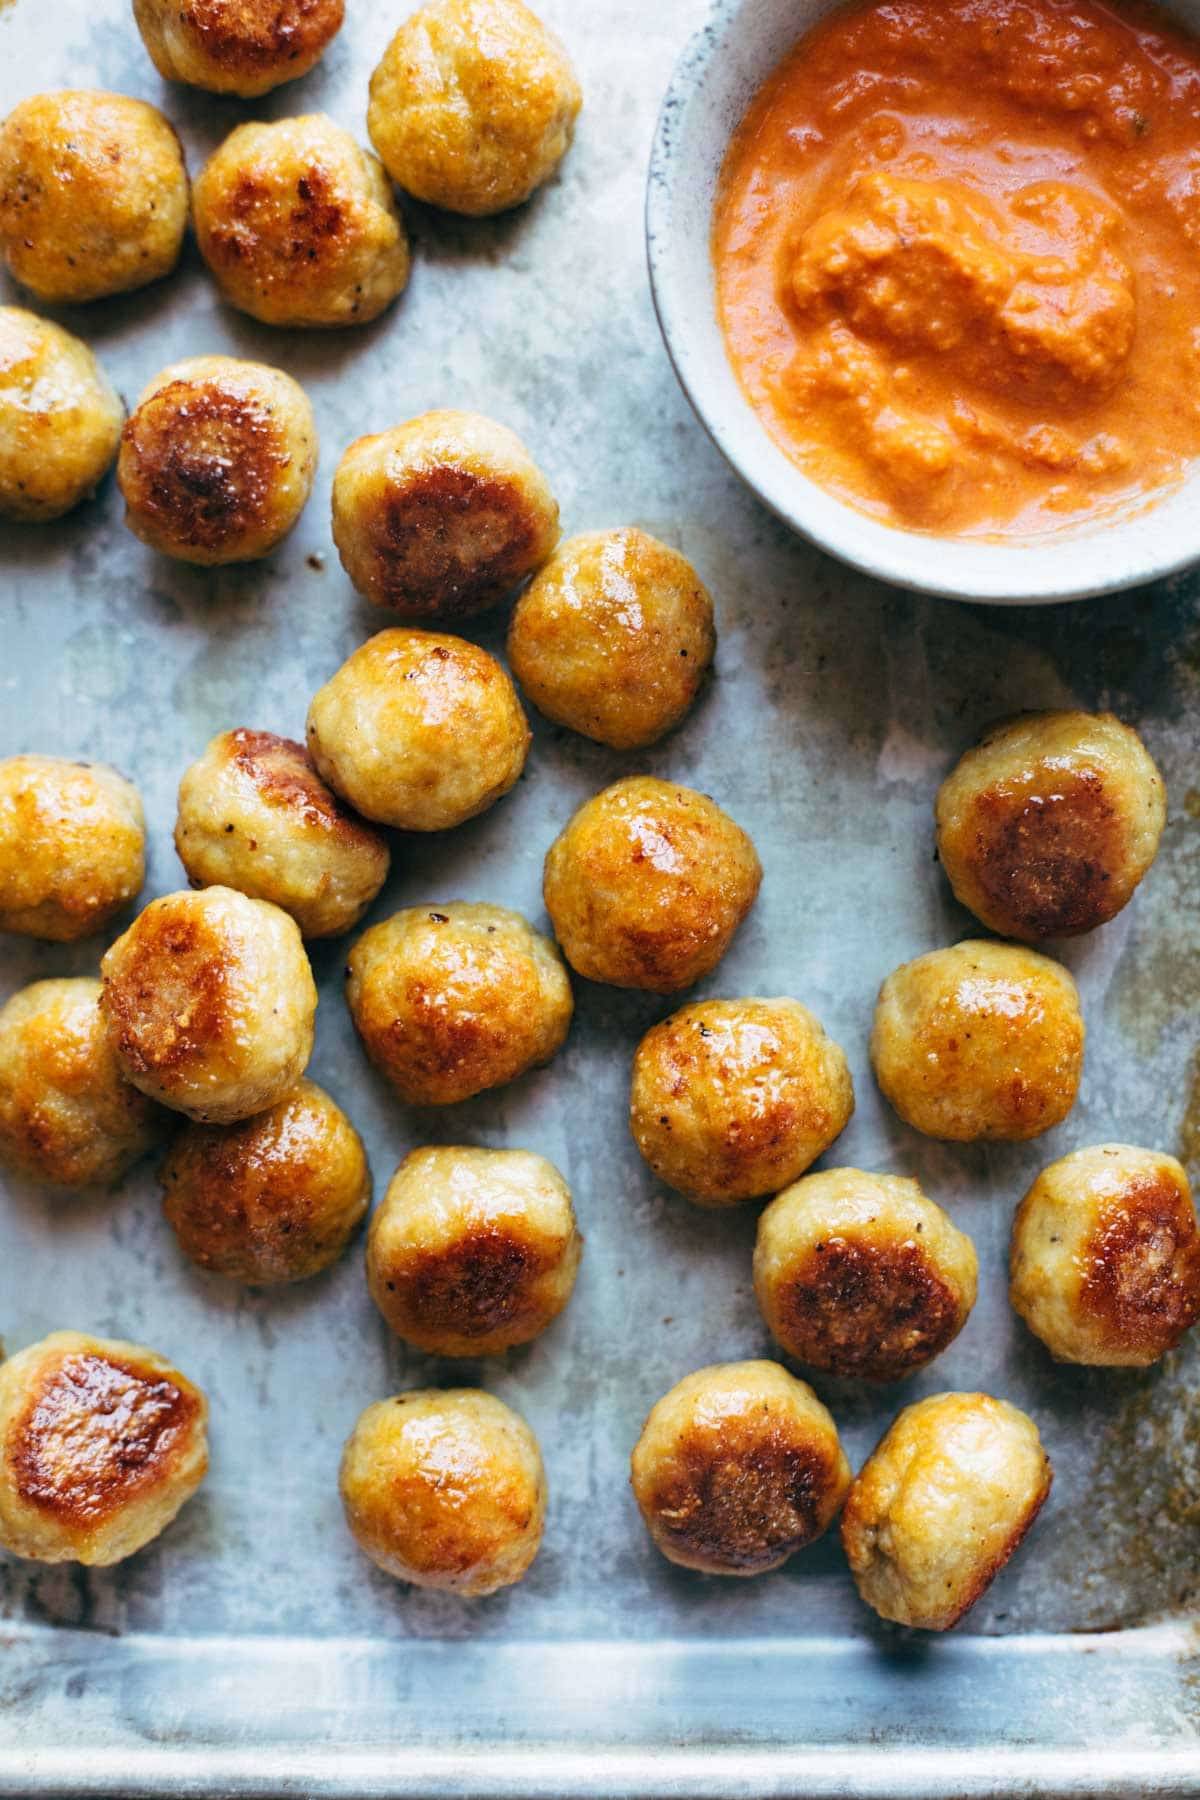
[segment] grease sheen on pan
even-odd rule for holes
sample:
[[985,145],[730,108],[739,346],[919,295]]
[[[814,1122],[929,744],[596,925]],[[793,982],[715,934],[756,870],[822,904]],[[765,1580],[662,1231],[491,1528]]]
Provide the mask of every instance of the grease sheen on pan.
[[0,515],[22,522],[45,523],[66,514],[94,491],[116,457],[124,413],[123,405],[87,344],[62,328],[20,307],[0,306]]
[[133,0],[134,18],[155,67],[163,78],[217,93],[253,98],[311,71],[343,23],[344,0]]

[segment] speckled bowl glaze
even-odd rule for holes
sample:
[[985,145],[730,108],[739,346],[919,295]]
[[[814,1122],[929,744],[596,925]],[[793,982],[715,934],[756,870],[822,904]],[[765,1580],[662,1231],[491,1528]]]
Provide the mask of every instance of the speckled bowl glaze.
[[[849,507],[806,477],[778,448],[750,406],[728,363],[717,315],[710,243],[712,213],[720,169],[731,136],[761,84],[802,35],[838,0],[716,0],[707,23],[691,40],[676,66],[661,109],[649,167],[646,225],[650,277],[660,326],[677,375],[699,418],[732,467],[787,524],[833,555],[879,579],[944,597],[1000,604],[1073,600],[1149,582],[1200,560],[1200,466],[1156,502],[1091,525],[1020,542],[945,538],[885,525]],[[1195,30],[1200,28],[1200,0],[1177,0],[1166,8]]]

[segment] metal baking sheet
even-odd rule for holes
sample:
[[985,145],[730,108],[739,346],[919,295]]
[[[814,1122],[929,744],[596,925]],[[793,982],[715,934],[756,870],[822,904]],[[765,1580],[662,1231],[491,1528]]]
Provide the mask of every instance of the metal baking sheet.
[[[578,801],[633,765],[714,793],[756,839],[767,871],[758,907],[703,993],[794,993],[815,1009],[851,1056],[859,1104],[834,1158],[917,1175],[978,1243],[981,1301],[961,1338],[931,1370],[884,1394],[819,1381],[857,1463],[904,1401],[949,1386],[991,1388],[1036,1415],[1058,1470],[1053,1496],[1030,1542],[957,1634],[935,1641],[883,1628],[858,1604],[833,1537],[766,1579],[730,1584],[673,1571],[648,1545],[627,1490],[627,1457],[649,1404],[697,1364],[769,1352],[748,1281],[754,1210],[707,1216],[657,1188],[626,1134],[627,1068],[636,1039],[671,1003],[581,983],[570,1043],[551,1068],[451,1111],[405,1112],[364,1063],[340,998],[342,945],[316,947],[322,994],[314,1071],[366,1133],[378,1190],[409,1146],[452,1141],[535,1147],[568,1174],[588,1241],[576,1298],[535,1345],[478,1366],[430,1362],[392,1343],[367,1300],[358,1246],[333,1273],[283,1294],[245,1292],[196,1272],[176,1253],[148,1166],[115,1195],[57,1199],[10,1182],[0,1208],[0,1328],[11,1350],[63,1325],[138,1338],[167,1350],[212,1396],[212,1478],[158,1545],[110,1572],[0,1560],[0,1794],[663,1795],[1193,1793],[1200,1779],[1194,1598],[1200,1575],[1200,1344],[1148,1372],[1055,1370],[1009,1315],[1002,1272],[1011,1209],[1037,1167],[1076,1145],[1123,1137],[1195,1155],[1199,1152],[1200,586],[1194,577],[1076,608],[989,610],[923,600],[857,578],[792,538],[747,495],[711,449],[676,388],[651,315],[641,240],[642,178],[658,99],[702,0],[542,0],[576,57],[587,97],[577,143],[553,187],[515,217],[477,224],[410,210],[417,259],[410,291],[377,325],[338,335],[276,333],[222,307],[191,249],[177,277],[143,294],[58,315],[93,343],[128,398],[169,359],[211,348],[280,363],[308,387],[323,437],[317,489],[297,532],[269,562],[211,575],[158,559],[126,533],[113,487],[60,526],[0,532],[0,754],[29,749],[111,759],[141,785],[151,826],[148,897],[182,883],[170,837],[178,775],[217,729],[244,724],[299,735],[310,693],[380,621],[355,600],[329,542],[328,483],[344,444],[434,405],[476,406],[516,428],[551,475],[568,530],[635,522],[682,548],[712,586],[721,630],[715,680],[681,731],[636,763],[540,723],[523,782],[487,816],[450,835],[402,841],[374,918],[415,901],[492,898],[541,919],[540,859]],[[940,774],[985,721],[1018,707],[1109,706],[1142,729],[1170,785],[1171,816],[1159,861],[1132,907],[1090,941],[1067,947],[1090,1025],[1083,1096],[1063,1129],[1031,1146],[939,1146],[901,1128],[872,1088],[865,1043],[876,984],[892,966],[967,929],[933,861],[930,804]],[[541,1436],[552,1492],[545,1547],[525,1584],[480,1603],[406,1590],[371,1568],[345,1534],[335,1488],[339,1446],[364,1403],[405,1385],[476,1379],[519,1407]],[[240,119],[321,108],[362,134],[367,76],[403,7],[351,0],[348,26],[316,74],[257,103],[224,102],[159,84],[122,0],[18,0],[0,15],[0,108],[41,87],[97,84],[156,100],[182,128],[192,167]],[[92,971],[103,945],[60,946],[0,945],[0,993],[41,975]]]

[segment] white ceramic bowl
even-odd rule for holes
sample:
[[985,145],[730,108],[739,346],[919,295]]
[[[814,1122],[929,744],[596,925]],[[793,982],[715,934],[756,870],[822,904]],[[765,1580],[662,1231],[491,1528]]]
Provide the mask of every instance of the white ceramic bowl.
[[[1156,504],[1103,523],[1028,542],[941,538],[885,525],[856,511],[809,480],[777,447],[746,400],[729,366],[717,317],[710,239],[717,179],[731,135],[761,84],[796,42],[837,0],[716,0],[707,23],[690,42],[676,67],[662,107],[649,170],[646,224],[650,276],[661,329],[678,377],[703,425],[736,471],[785,522],[824,549],[875,577],[939,596],[995,603],[1048,602],[1075,599],[1149,582],[1200,559],[1200,467]],[[1194,28],[1200,27],[1200,0],[1181,0],[1168,8]]]

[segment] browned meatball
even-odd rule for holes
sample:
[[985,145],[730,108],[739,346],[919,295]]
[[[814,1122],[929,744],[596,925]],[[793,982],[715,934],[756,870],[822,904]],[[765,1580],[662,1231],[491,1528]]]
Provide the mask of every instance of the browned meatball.
[[103,930],[141,890],[145,870],[145,834],[142,804],[136,789],[115,770],[104,765],[30,754],[0,760],[0,930],[54,941],[71,942]]
[[315,65],[343,23],[344,0],[133,0],[134,18],[153,63],[164,79],[182,82],[210,92],[254,98],[307,73]]

